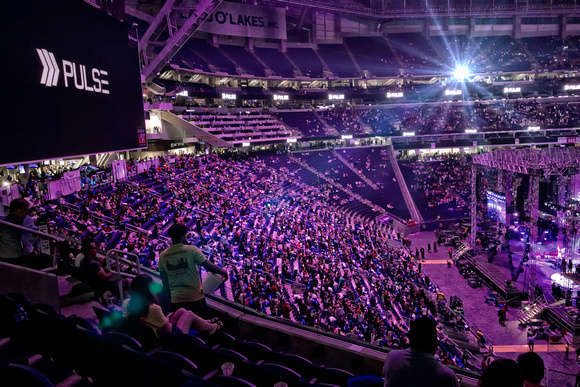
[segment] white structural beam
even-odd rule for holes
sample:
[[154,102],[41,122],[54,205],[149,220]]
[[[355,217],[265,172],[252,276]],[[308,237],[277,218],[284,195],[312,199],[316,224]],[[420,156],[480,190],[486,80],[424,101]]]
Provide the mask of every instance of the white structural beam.
[[159,12],[151,22],[147,30],[140,39],[139,44],[142,49],[146,49],[148,45],[149,40],[153,34],[162,22],[164,22],[175,2],[175,0],[167,0]]
[[139,10],[128,5],[127,6],[126,4],[125,9],[126,14],[130,15],[134,17],[144,21],[150,24],[154,21],[154,17],[146,13]]
[[[187,41],[190,37],[205,20],[210,13],[223,1],[219,0],[201,0],[197,5],[189,17],[185,22],[173,35],[171,30],[170,33],[171,37],[166,42],[164,47],[161,52],[145,65],[142,71],[142,75],[146,81],[150,81],[159,72]],[[168,28],[172,27],[168,23]]]

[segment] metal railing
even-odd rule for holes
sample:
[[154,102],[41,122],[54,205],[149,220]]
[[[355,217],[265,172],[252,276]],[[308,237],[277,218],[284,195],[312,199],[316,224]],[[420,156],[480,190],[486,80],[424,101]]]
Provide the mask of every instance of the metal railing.
[[[112,249],[107,251],[106,256],[106,262],[107,268],[109,272],[113,272],[111,269],[110,258],[112,252],[115,259],[116,267],[116,273],[121,277],[129,277],[133,278],[135,276],[127,273],[121,272],[121,263],[120,259],[119,254],[132,256],[135,257],[135,261],[124,259],[123,261],[135,267],[137,271],[137,275],[141,274],[141,269],[138,254],[132,253],[117,249]],[[124,300],[123,284],[122,281],[118,281],[119,295],[121,302],[125,301]]]
[[414,200],[411,195],[401,170],[394,154],[394,150],[392,146],[386,146],[388,157],[395,175],[406,205],[413,220],[419,223],[423,223],[424,221],[422,216]]
[[[1,220],[0,221],[0,225],[13,228],[30,233],[37,236],[51,240],[57,243],[64,241],[64,239],[56,236],[25,227]],[[50,267],[41,269],[40,271],[47,272],[53,271],[57,268],[58,248],[54,248],[53,255],[52,265]]]

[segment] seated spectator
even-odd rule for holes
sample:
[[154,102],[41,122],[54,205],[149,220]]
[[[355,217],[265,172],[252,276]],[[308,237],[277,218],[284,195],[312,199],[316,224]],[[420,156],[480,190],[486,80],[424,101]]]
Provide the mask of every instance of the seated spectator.
[[523,373],[524,379],[524,387],[542,387],[541,383],[544,377],[545,371],[544,361],[542,359],[537,353],[533,352],[523,353],[517,356],[517,361]]
[[480,380],[479,387],[520,387],[524,386],[524,377],[521,368],[514,360],[508,359],[498,359],[489,364],[483,374]]
[[118,297],[120,297],[118,283],[119,281],[123,281],[123,289],[126,289],[131,280],[127,279],[123,279],[117,274],[111,272],[107,272],[103,267],[104,258],[97,259],[97,247],[94,241],[91,241],[85,248],[84,257],[80,266],[80,269],[89,285],[93,286],[98,293],[103,293],[110,291]]
[[[81,264],[84,259],[86,254],[94,247],[91,246],[95,245],[95,240],[92,238],[85,238],[81,243],[81,252],[76,256],[74,261],[75,267],[80,268]],[[96,248],[95,246],[95,250],[96,252]]]
[[124,317],[143,323],[157,331],[176,334],[181,333],[188,333],[192,328],[198,331],[214,334],[223,324],[217,320],[205,320],[196,315],[192,312],[182,308],[166,316],[164,315],[160,306],[155,303],[155,297],[151,289],[153,285],[151,277],[144,275],[138,275],[131,283],[130,299],[123,301],[123,313]]
[[442,365],[434,356],[439,343],[437,336],[436,322],[432,319],[422,317],[412,321],[409,334],[410,344],[410,348],[402,350],[396,350],[389,353],[386,358],[383,371],[385,380],[385,387],[404,386],[408,387],[437,386],[459,386],[458,380],[454,372],[450,369]]

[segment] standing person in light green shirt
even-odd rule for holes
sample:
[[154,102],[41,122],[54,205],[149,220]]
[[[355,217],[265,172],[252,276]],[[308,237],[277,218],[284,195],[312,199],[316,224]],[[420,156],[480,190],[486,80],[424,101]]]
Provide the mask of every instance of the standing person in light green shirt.
[[172,309],[175,311],[181,308],[187,309],[204,318],[207,316],[207,309],[205,295],[201,287],[201,283],[198,266],[202,266],[209,271],[221,275],[226,282],[228,278],[228,274],[226,270],[209,261],[197,247],[187,245],[187,240],[186,235],[188,231],[187,227],[182,224],[174,224],[168,231],[170,237],[172,241],[172,245],[160,254],[159,261],[159,268],[164,287],[169,292]]

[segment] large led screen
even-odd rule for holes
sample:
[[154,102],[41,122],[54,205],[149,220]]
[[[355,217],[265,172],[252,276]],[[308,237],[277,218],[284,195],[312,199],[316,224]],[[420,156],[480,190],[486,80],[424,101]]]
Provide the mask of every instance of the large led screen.
[[487,215],[491,218],[495,219],[504,224],[506,223],[506,199],[505,195],[501,195],[492,191],[487,191]]
[[8,1],[3,3],[0,15],[0,67],[3,89],[3,118],[0,128],[0,165],[136,148],[143,144],[144,119],[138,55],[134,42],[130,43],[127,29],[122,23],[81,0],[33,0],[29,1]]

